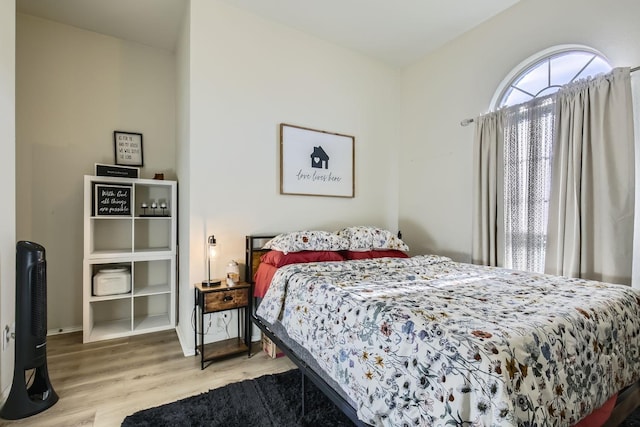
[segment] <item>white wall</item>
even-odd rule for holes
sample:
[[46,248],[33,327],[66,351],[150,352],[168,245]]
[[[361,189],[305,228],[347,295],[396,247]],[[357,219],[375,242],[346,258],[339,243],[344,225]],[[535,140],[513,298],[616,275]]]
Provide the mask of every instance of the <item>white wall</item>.
[[20,14],[17,19],[16,76],[16,92],[17,238],[39,242],[47,249],[48,273],[48,330],[79,328],[82,324],[83,196],[83,175],[94,173],[94,163],[114,163],[113,130],[142,132],[145,165],[140,172],[143,178],[151,178],[157,172],[164,172],[167,179],[175,179],[175,55],[171,52],[125,41],[34,17]]
[[[193,291],[189,286],[190,280],[189,276],[190,254],[188,229],[190,221],[190,131],[190,1],[185,8],[185,14],[183,19],[176,50],[176,92],[177,106],[176,129],[176,167],[179,183],[178,229],[182,231],[178,233],[178,268],[177,320],[180,327],[176,329],[185,353],[191,353],[193,348],[192,334],[190,329],[191,313],[193,309]],[[186,285],[180,286],[183,282]]]
[[[13,324],[15,320],[15,169],[15,36],[16,25],[15,0],[0,1],[0,154],[0,199],[3,205],[0,211],[0,327]],[[4,351],[0,350],[0,401],[6,398],[13,374],[15,341],[11,341],[10,346]]]
[[[345,225],[372,224],[397,230],[397,171],[396,164],[399,112],[399,71],[361,55],[216,1],[192,0],[190,16],[190,93],[189,230],[181,229],[181,254],[187,244],[190,252],[188,260],[181,258],[181,293],[191,295],[193,283],[203,280],[205,273],[205,241],[207,235],[214,234],[220,246],[220,261],[214,268],[219,276],[230,258],[244,263],[244,235],[314,228],[333,230]],[[352,199],[279,195],[279,124],[284,123],[355,136],[356,197]],[[189,332],[188,313],[181,307],[182,328],[185,336]]]
[[622,0],[613,2],[570,0],[522,0],[511,8],[448,44],[404,71],[402,82],[402,118],[404,131],[400,159],[400,227],[408,244],[418,253],[437,253],[449,255],[459,260],[470,261],[471,237],[473,126],[460,127],[460,120],[487,112],[492,97],[503,78],[524,59],[551,46],[565,44],[585,44],[602,52],[614,66],[640,66],[640,26],[638,22],[640,3],[635,0]]
[[[635,165],[640,165],[640,73],[634,72],[631,76],[631,84],[633,108],[635,112],[633,116],[634,124],[635,150]],[[635,201],[633,241],[633,254],[640,254],[640,197],[637,196],[640,188],[640,171],[636,170],[635,179],[636,196]],[[637,256],[632,259],[632,267],[631,286],[640,290],[640,257]]]

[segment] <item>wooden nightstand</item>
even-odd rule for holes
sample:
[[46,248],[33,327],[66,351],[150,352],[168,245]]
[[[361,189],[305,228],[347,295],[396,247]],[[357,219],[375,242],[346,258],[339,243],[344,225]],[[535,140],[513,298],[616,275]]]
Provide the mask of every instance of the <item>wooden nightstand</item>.
[[[194,287],[194,293],[196,312],[195,329],[195,354],[201,353],[201,369],[205,368],[205,362],[209,362],[229,356],[245,352],[251,357],[251,331],[250,312],[252,299],[250,293],[251,287],[249,283],[241,282],[233,286],[222,285],[209,287],[197,282]],[[229,310],[238,310],[238,336],[233,338],[204,345],[204,316],[211,313],[222,312]],[[240,313],[244,309],[244,316],[242,323]]]

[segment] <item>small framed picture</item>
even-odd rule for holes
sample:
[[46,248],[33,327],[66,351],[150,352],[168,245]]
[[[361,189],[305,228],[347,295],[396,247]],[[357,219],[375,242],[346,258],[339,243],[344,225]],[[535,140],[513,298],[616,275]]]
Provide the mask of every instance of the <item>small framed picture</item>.
[[115,163],[116,165],[135,166],[143,166],[143,137],[141,133],[137,133],[118,131],[114,131],[114,141]]

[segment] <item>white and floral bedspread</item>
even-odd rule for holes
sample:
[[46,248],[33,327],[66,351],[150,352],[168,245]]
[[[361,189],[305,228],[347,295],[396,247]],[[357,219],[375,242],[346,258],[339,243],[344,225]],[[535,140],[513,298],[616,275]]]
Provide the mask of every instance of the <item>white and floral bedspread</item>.
[[357,405],[358,418],[373,425],[474,426],[570,426],[604,403],[612,394],[640,379],[640,294],[629,287],[452,262],[449,258],[434,256],[417,256],[404,259],[381,258],[356,261],[294,264],[279,269],[258,310],[258,315],[271,323],[279,319],[291,337],[305,347]]

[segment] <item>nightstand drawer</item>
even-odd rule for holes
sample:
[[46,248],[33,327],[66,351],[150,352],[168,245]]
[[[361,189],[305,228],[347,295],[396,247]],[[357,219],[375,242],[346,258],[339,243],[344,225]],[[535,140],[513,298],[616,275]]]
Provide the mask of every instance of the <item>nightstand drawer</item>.
[[205,312],[212,312],[237,308],[247,306],[248,304],[248,288],[241,289],[237,289],[221,291],[211,292],[205,294],[204,297]]

